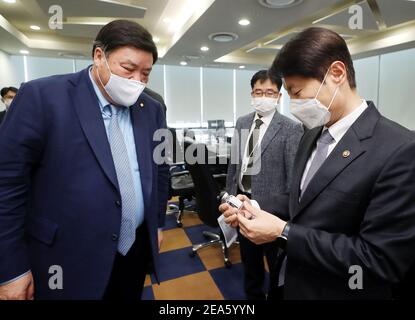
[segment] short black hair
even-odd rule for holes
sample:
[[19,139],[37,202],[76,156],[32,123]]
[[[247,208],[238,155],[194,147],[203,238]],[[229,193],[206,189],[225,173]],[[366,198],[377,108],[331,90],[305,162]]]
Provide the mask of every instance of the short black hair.
[[327,71],[332,63],[339,60],[345,64],[347,72],[348,81],[351,88],[356,88],[355,72],[352,59],[349,50],[345,41],[340,35],[333,31],[323,28],[313,27],[307,29],[300,33],[285,44],[273,62],[271,69],[271,73],[278,74],[283,77],[292,76],[299,76],[316,79],[322,82]]
[[278,74],[272,73],[268,70],[261,70],[256,73],[253,76],[251,80],[251,88],[253,89],[255,85],[259,80],[261,84],[267,80],[270,80],[272,84],[278,85],[277,86],[279,91],[280,91],[282,84],[282,80],[280,76]]
[[158,59],[158,52],[152,36],[146,29],[139,24],[128,20],[115,20],[104,26],[99,32],[94,42],[92,56],[94,56],[95,49],[98,47],[102,48],[107,55],[112,51],[121,47],[130,46],[143,50],[152,54],[153,56],[153,64],[155,64]]
[[13,87],[5,87],[3,88],[2,88],[0,93],[3,98],[11,91],[17,94],[18,90],[17,88]]

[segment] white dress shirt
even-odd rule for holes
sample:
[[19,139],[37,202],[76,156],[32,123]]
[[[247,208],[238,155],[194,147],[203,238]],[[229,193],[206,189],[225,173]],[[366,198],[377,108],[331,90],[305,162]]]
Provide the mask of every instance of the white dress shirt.
[[[242,169],[249,161],[248,146],[250,138],[254,129],[255,129],[256,121],[257,119],[261,119],[263,122],[259,129],[259,133],[257,145],[254,145],[254,152],[258,149],[262,142],[262,140],[274,116],[276,111],[273,112],[261,118],[260,118],[257,113],[255,114],[247,140],[244,147],[244,151],[242,157]],[[239,189],[244,192],[251,193],[251,190],[245,190],[242,184],[242,179],[244,174],[243,170],[241,170],[238,181]]]
[[[353,124],[368,107],[366,100],[362,100],[362,104],[350,114],[333,124],[330,128],[324,127],[323,131],[327,129],[333,138],[334,140],[329,146],[328,151],[327,158],[342,138]],[[310,168],[312,162],[315,156],[317,147],[315,147],[308,161],[303,174],[300,187],[301,191],[302,191],[305,179]]]

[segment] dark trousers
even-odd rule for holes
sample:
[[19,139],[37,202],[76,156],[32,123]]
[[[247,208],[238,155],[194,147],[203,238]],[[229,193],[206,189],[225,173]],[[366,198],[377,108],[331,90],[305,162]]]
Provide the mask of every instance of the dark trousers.
[[264,287],[265,278],[265,274],[264,253],[270,270],[275,262],[275,258],[278,250],[275,244],[271,243],[262,245],[257,245],[250,241],[240,234],[239,233],[239,238],[241,257],[244,269],[244,287],[247,300],[265,300],[268,289]]
[[284,286],[281,286],[279,287],[275,285],[273,287],[271,284],[270,289],[267,297],[267,301],[271,301],[284,300]]
[[145,278],[150,266],[151,258],[150,242],[147,228],[145,222],[137,229],[136,236],[136,240],[126,256],[117,253],[115,259],[111,276],[104,295],[103,300],[141,300],[141,299]]
[[[268,289],[264,287],[265,277],[265,273],[264,254],[266,257],[270,271],[275,263],[278,249],[275,243],[271,243],[262,245],[257,245],[250,241],[240,234],[239,233],[239,238],[241,257],[244,269],[244,287],[247,300],[265,300]],[[251,194],[243,192],[238,187],[238,194],[246,195],[249,199]]]
[[272,267],[270,267],[270,284],[268,292],[267,300],[269,301],[284,300],[284,286],[278,286],[280,271],[281,268],[286,256],[286,253],[282,250],[278,249],[275,258],[274,263]]

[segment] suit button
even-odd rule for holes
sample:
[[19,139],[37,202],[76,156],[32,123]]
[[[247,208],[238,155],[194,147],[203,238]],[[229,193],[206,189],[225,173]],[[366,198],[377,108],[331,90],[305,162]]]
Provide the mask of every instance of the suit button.
[[121,201],[117,200],[115,203],[117,207],[121,207]]
[[112,236],[112,240],[115,241],[119,240],[118,239],[118,235],[117,234],[113,234]]

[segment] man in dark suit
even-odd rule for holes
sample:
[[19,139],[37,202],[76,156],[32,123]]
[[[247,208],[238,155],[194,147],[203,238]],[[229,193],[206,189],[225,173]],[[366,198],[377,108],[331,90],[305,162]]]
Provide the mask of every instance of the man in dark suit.
[[230,224],[238,221],[241,232],[257,244],[276,241],[280,248],[278,260],[273,271],[275,278],[269,298],[302,299],[391,299],[393,285],[403,279],[413,263],[415,256],[415,135],[405,128],[383,117],[372,102],[361,99],[357,93],[353,64],[346,44],[342,37],[330,30],[319,28],[311,28],[302,32],[286,44],[273,63],[272,72],[278,72],[284,77],[285,85],[292,99],[290,111],[310,129],[302,138],[294,165],[293,181],[288,203],[282,195],[279,199],[273,199],[276,216],[251,206],[248,199],[240,196],[244,201],[245,209],[239,214],[225,206],[220,207]]
[[[303,131],[300,124],[280,114],[277,109],[281,96],[280,90],[282,85],[281,77],[270,74],[268,70],[262,70],[255,73],[251,79],[252,97],[251,103],[253,112],[241,117],[237,121],[232,142],[232,154],[237,155],[237,161],[231,161],[228,170],[226,191],[230,194],[245,194],[261,203],[276,193],[288,193],[295,156]],[[242,260],[244,268],[244,286],[247,299],[252,300],[265,300],[267,289],[264,290],[265,271],[264,266],[264,253],[267,258],[268,266],[273,266],[277,251],[274,243],[263,245],[256,245],[241,235],[239,239]]]
[[103,27],[96,38],[93,50],[93,66],[74,74],[50,77],[29,82],[21,88],[0,131],[0,298],[25,299],[140,299],[145,276],[152,264],[156,278],[158,270],[158,253],[164,221],[168,192],[168,165],[157,165],[152,156],[157,143],[153,139],[154,131],[166,128],[165,118],[159,103],[142,92],[153,65],[157,60],[157,50],[150,34],[138,24],[123,20],[116,20]]
[[160,103],[165,116],[166,118],[167,111],[167,107],[163,98],[161,95],[147,87],[144,89],[144,93],[145,93]]
[[1,100],[4,104],[7,110],[0,112],[0,125],[4,119],[6,113],[10,107],[11,104],[16,95],[17,95],[18,89],[14,87],[4,87],[6,88],[2,88],[0,93],[1,95]]

